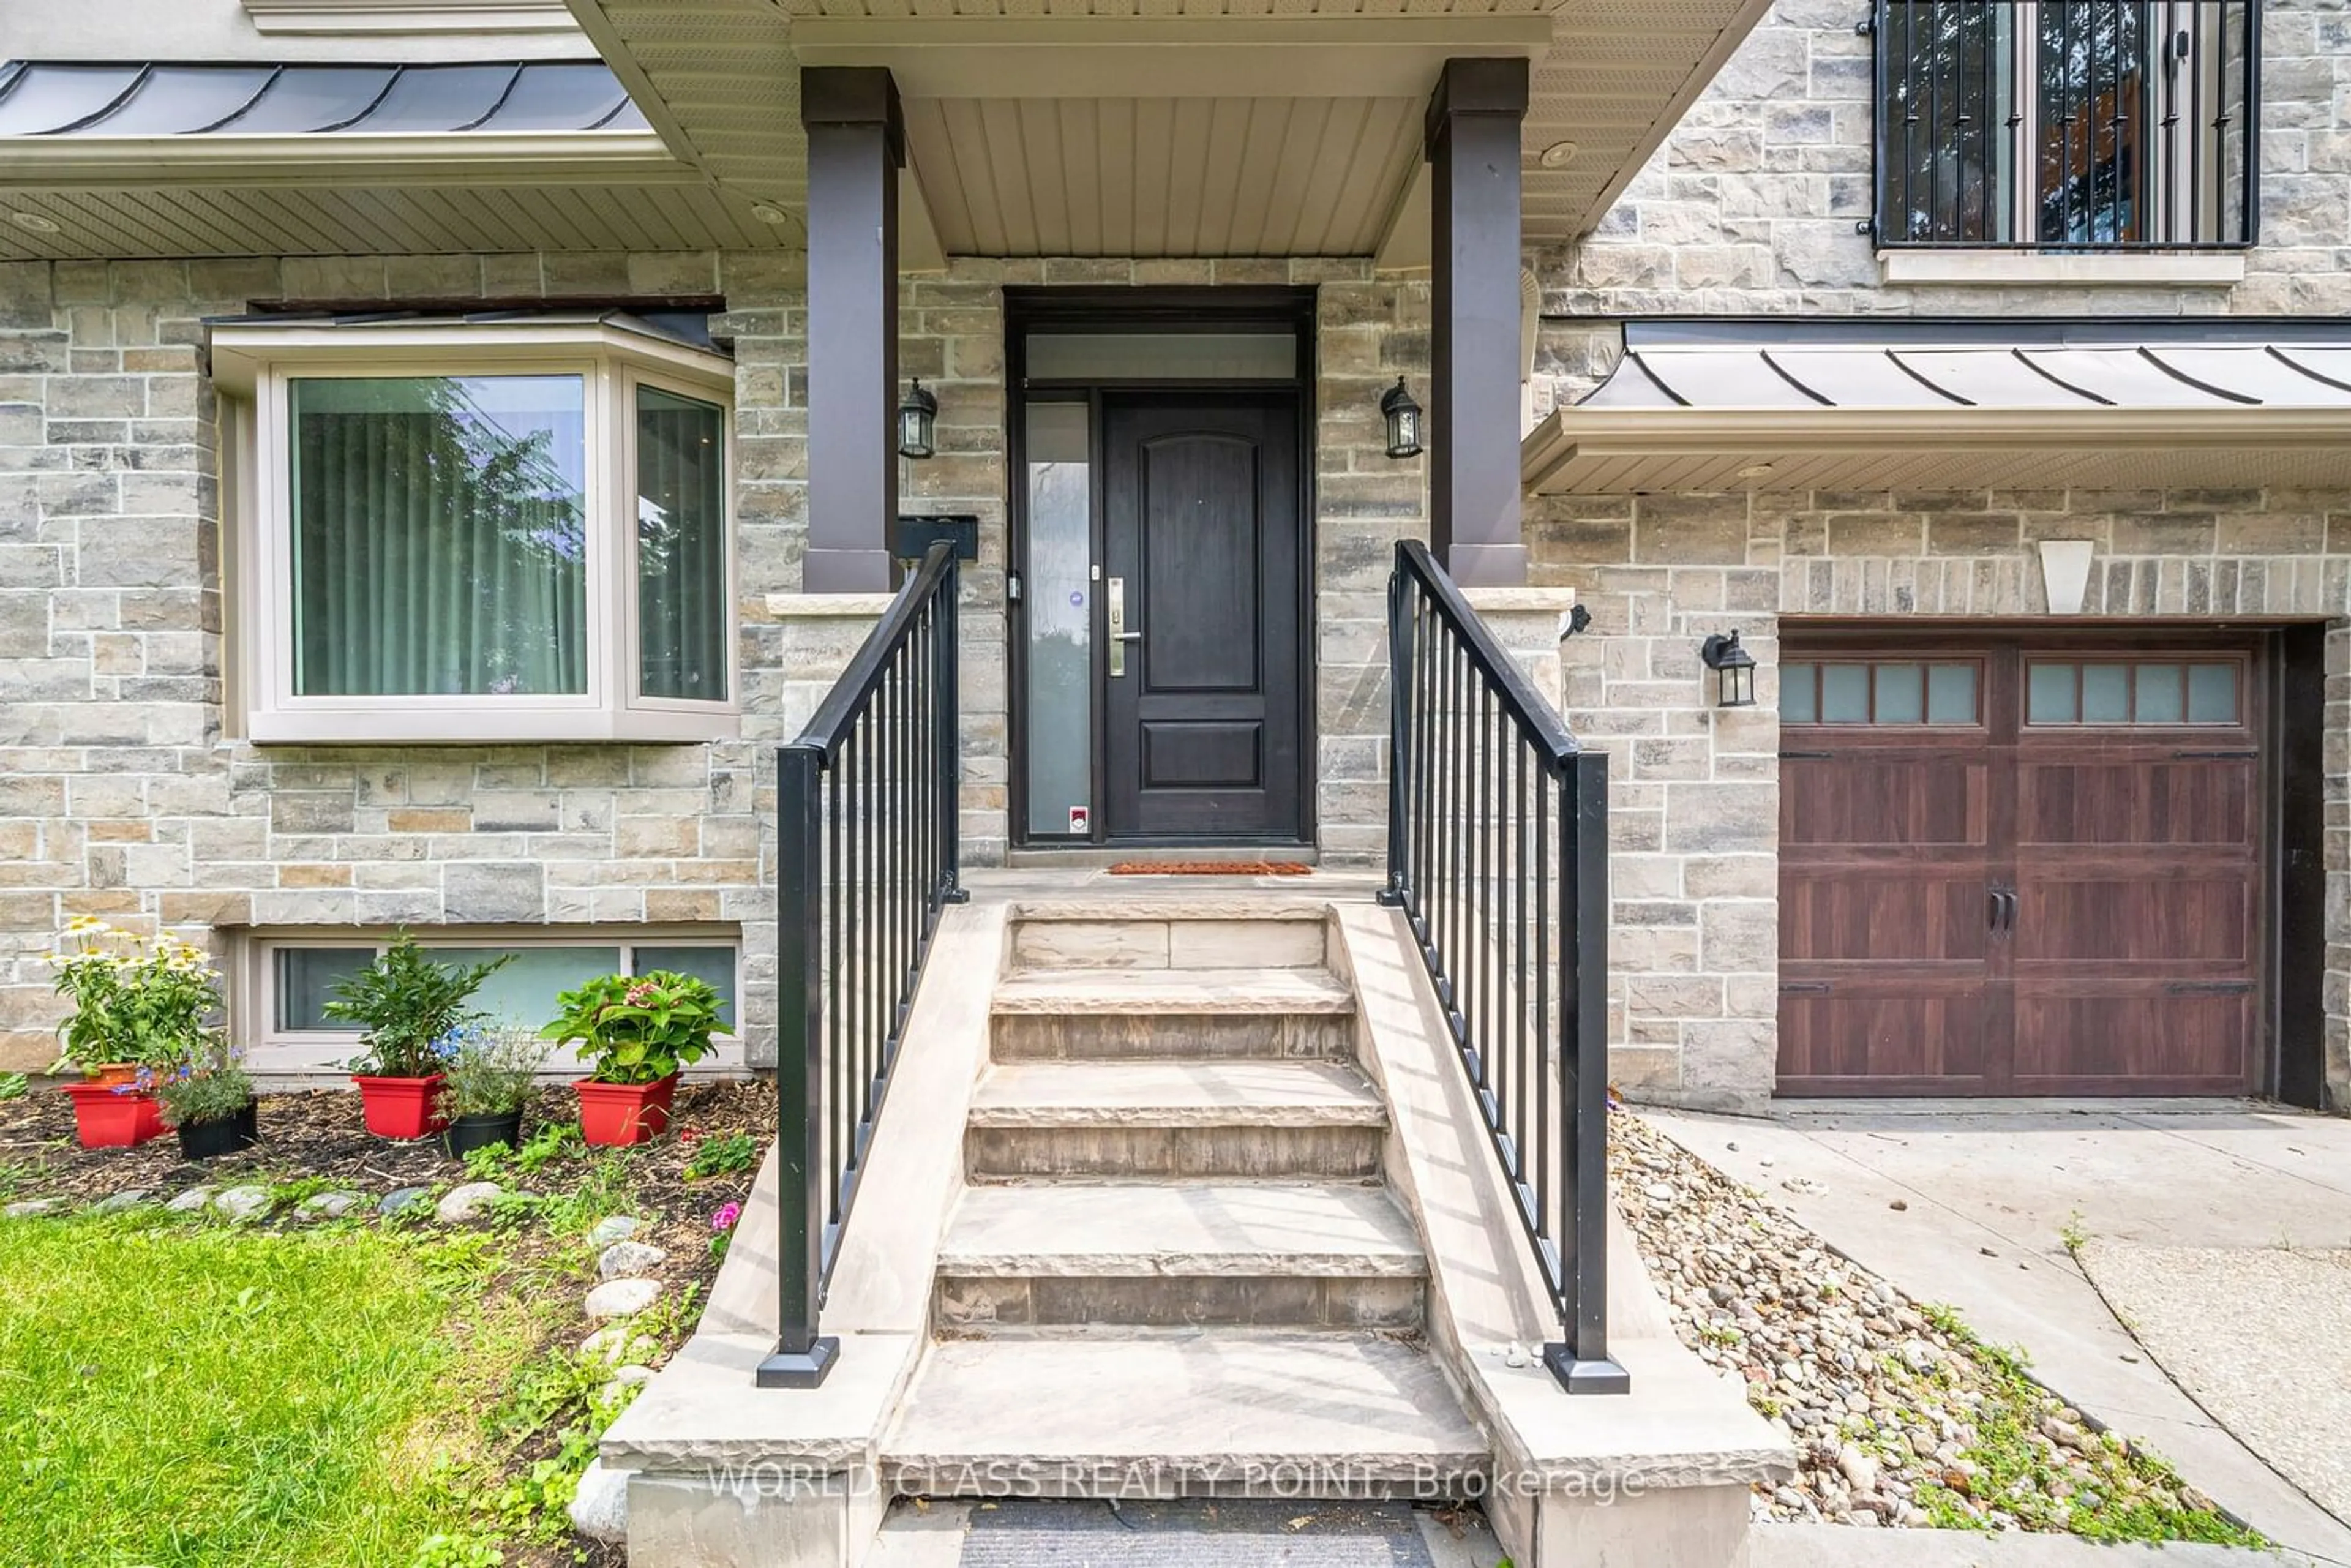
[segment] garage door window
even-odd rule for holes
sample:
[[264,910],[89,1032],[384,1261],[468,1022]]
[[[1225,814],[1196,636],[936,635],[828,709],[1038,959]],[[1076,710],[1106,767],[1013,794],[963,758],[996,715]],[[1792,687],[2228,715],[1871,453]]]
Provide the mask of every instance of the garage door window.
[[2026,686],[2027,723],[2033,726],[2131,726],[2232,725],[2239,722],[2239,664],[2231,662],[2034,662],[2028,664]]
[[1971,726],[1978,722],[1978,668],[1973,663],[1885,662],[1790,663],[1782,667],[1782,716],[1785,723],[1878,726]]

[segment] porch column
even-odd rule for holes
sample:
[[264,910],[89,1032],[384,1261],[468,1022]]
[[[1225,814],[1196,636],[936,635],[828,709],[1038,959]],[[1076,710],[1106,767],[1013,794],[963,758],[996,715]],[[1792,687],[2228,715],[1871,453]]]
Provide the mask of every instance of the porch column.
[[897,350],[897,178],[905,158],[900,99],[890,70],[876,67],[804,68],[800,73],[801,114],[808,147],[808,357],[807,545],[801,585],[807,592],[876,592],[891,588],[890,533],[897,510],[897,467],[893,436]]
[[1520,406],[1520,128],[1529,99],[1529,64],[1523,57],[1470,57],[1447,60],[1426,116],[1426,153],[1433,167],[1433,396],[1429,416],[1432,465],[1431,549],[1440,563],[1462,585],[1515,586],[1527,580],[1527,554],[1522,539],[1519,449]]

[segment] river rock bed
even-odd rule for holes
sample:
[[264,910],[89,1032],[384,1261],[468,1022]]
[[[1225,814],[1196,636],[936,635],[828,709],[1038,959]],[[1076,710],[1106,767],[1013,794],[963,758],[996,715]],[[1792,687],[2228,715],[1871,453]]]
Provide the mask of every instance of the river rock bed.
[[1855,1525],[2066,1531],[2105,1539],[2179,1539],[2251,1543],[2254,1540],[2155,1458],[2091,1428],[2080,1414],[2029,1380],[2014,1354],[1983,1345],[1947,1312],[1916,1301],[1841,1256],[1753,1191],[1736,1185],[1627,1111],[1610,1115],[1611,1189],[1683,1342],[1711,1365],[1744,1380],[1750,1404],[1787,1435],[1799,1454],[1794,1479],[1756,1491],[1758,1518]]

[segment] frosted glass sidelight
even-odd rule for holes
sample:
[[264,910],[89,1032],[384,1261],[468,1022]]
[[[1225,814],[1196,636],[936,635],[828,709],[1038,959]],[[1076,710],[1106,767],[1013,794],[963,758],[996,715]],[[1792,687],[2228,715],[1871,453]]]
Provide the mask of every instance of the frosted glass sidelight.
[[1090,813],[1092,774],[1092,635],[1093,611],[1090,415],[1086,402],[1031,402],[1025,413],[1028,517],[1024,601],[1027,630],[1026,786],[1028,832],[1032,835],[1069,835],[1073,810]]

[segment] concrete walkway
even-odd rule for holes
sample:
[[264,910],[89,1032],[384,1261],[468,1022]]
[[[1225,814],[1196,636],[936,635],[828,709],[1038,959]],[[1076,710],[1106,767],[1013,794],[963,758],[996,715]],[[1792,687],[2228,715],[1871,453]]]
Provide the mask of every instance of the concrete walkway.
[[[2103,1244],[2210,1249],[2338,1249],[2351,1244],[2351,1123],[2241,1103],[2021,1103],[1989,1110],[1980,1103],[1918,1101],[1791,1103],[1768,1121],[1642,1110],[1654,1125],[1733,1177],[1760,1189],[1833,1245],[1917,1299],[1951,1304],[1987,1340],[2023,1348],[2037,1376],[2079,1407],[2170,1459],[2186,1479],[2275,1541],[2327,1563],[2351,1564],[2351,1523],[2330,1514],[2197,1403],[2115,1317],[2064,1244],[2067,1233]],[[2214,1312],[2210,1333],[2237,1335],[2254,1358],[2292,1359],[2293,1346],[2250,1343],[2256,1323],[2231,1321]]]
[[1762,1523],[1754,1528],[1749,1568],[2306,1568],[2312,1560],[2294,1552],[2273,1553],[2197,1543],[2101,1544],[2069,1536],[2010,1532],[1995,1535],[1945,1530],[1859,1530],[1831,1524]]

